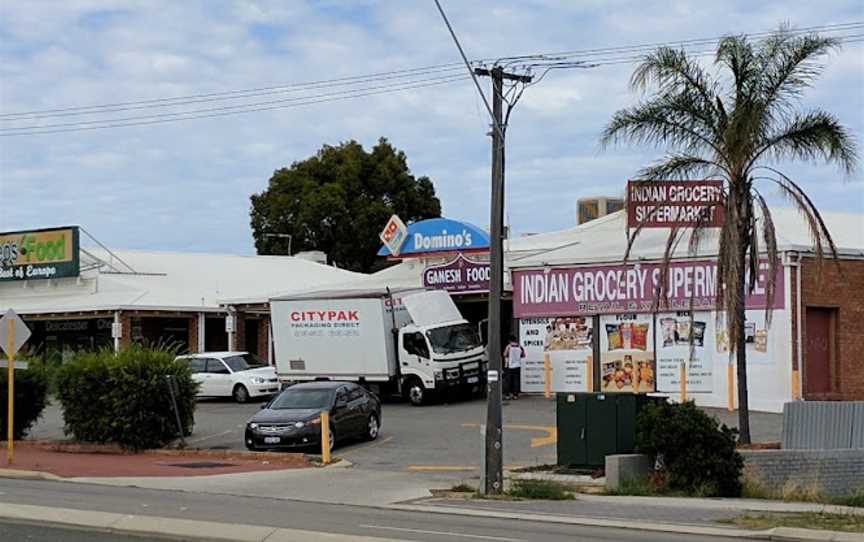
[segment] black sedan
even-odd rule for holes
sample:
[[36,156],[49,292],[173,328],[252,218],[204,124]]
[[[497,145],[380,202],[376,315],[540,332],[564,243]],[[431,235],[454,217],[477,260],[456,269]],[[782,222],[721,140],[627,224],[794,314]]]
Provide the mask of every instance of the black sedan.
[[377,438],[381,425],[381,402],[376,396],[357,384],[352,383],[327,381],[298,384],[288,388],[262,407],[247,423],[245,433],[245,445],[249,450],[270,449],[296,449],[313,448],[321,450],[321,412],[329,411],[330,429],[330,449],[338,442],[353,438],[372,440]]

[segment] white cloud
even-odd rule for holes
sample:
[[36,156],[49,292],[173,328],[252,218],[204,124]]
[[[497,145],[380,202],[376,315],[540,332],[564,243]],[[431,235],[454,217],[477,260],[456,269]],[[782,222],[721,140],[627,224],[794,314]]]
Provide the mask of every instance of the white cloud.
[[[250,252],[249,195],[262,190],[273,171],[312,154],[324,143],[334,144],[353,138],[370,147],[383,135],[404,151],[415,174],[433,178],[446,214],[484,225],[488,223],[489,165],[488,118],[469,81],[381,96],[179,123],[0,140],[0,194],[14,194],[17,204],[0,218],[0,229],[78,222],[112,246]],[[0,24],[0,111],[11,112],[146,99],[261,87],[454,62],[460,58],[431,2],[203,2],[69,0],[52,2],[5,2]],[[595,69],[553,72],[525,94],[511,119],[507,151],[508,213],[515,231],[538,231],[572,226],[576,197],[620,192],[626,179],[660,152],[624,147],[600,151],[596,138],[614,110],[639,100],[626,86],[632,64],[616,64]],[[480,2],[444,2],[452,22],[471,58],[661,42],[772,28],[785,18],[802,27],[861,19],[854,1],[695,4],[691,2],[650,0],[645,2],[528,0],[508,3],[487,0]],[[834,111],[860,140],[864,125],[864,64],[859,43],[836,55],[804,103]],[[821,208],[864,211],[859,184],[844,182],[834,169],[788,165],[783,167],[801,179]],[[126,117],[163,111],[155,109],[117,113]],[[26,123],[75,122],[74,116]],[[263,101],[291,97],[285,94],[259,98]]]

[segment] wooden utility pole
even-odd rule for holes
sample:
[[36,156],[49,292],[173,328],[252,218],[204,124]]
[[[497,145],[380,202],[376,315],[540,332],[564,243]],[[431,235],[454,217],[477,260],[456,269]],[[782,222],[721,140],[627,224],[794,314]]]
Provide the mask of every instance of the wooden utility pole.
[[475,75],[491,77],[493,90],[492,103],[493,116],[492,143],[491,206],[490,235],[490,283],[488,317],[488,333],[487,414],[485,440],[485,483],[482,491],[486,494],[500,494],[503,490],[503,440],[502,417],[502,387],[503,377],[501,304],[503,287],[503,237],[504,195],[504,172],[503,167],[505,126],[503,126],[503,83],[504,79],[526,83],[532,81],[530,76],[506,73],[501,67],[496,66],[491,69],[474,69]]

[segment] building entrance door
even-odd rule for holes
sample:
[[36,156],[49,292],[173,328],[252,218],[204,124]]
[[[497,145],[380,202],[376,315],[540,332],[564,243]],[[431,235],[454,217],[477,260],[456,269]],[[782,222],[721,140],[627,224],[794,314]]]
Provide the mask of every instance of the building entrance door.
[[834,336],[834,320],[836,309],[813,307],[807,307],[804,348],[804,391],[805,399],[816,399],[818,395],[833,392],[831,370],[833,354]]

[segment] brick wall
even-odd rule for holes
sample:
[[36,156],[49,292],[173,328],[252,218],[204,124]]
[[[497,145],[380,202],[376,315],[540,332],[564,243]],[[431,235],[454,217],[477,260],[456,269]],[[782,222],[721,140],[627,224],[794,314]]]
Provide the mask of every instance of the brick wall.
[[243,351],[245,348],[245,313],[238,311],[235,314],[235,328],[233,349],[236,351]]
[[188,349],[189,353],[198,353],[198,342],[199,338],[198,327],[198,315],[193,315],[189,317],[188,340]]
[[268,342],[268,332],[270,321],[268,317],[264,316],[259,320],[259,324],[257,328],[257,352],[260,357],[266,361],[270,362],[268,351],[269,353]]
[[[861,361],[861,357],[864,352],[864,260],[840,260],[838,269],[837,263],[826,259],[820,268],[812,258],[802,258],[802,336],[805,345],[807,336],[806,321],[806,306],[837,308],[835,356],[832,377],[834,389],[831,393],[807,397],[811,399],[834,400],[864,400],[864,365]],[[793,337],[796,337],[797,320],[793,317]],[[806,348],[803,355],[806,379]],[[793,282],[793,307],[795,307],[795,287]],[[793,356],[797,354],[793,344]]]
[[121,325],[121,336],[120,343],[121,347],[131,345],[132,323],[132,316],[126,313],[121,313],[120,319]]
[[744,477],[770,492],[789,495],[797,493],[810,494],[816,493],[826,497],[848,496],[864,490],[864,449],[849,449],[845,450],[776,450],[740,451],[745,460]]

